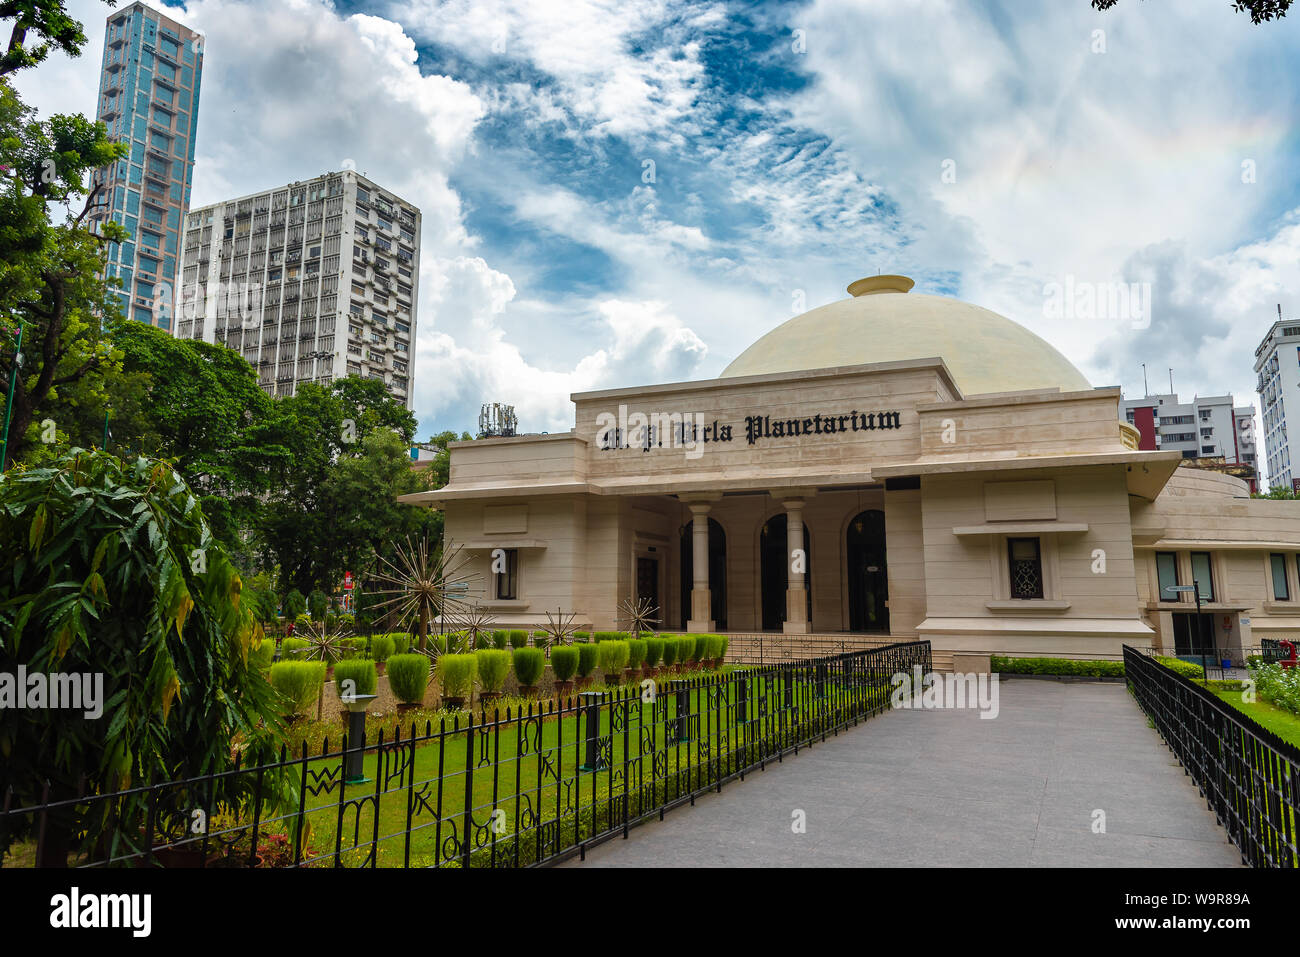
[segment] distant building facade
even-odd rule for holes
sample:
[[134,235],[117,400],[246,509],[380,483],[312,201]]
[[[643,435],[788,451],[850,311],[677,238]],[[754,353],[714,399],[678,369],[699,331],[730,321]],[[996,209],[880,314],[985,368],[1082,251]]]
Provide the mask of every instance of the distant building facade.
[[174,293],[182,223],[190,198],[203,59],[203,35],[138,2],[108,16],[96,116],[106,125],[111,138],[130,144],[130,154],[115,165],[93,172],[91,184],[105,186],[107,206],[94,215],[96,221],[112,220],[125,226],[132,238],[109,249],[106,275],[122,279],[119,293],[126,316],[172,331]]
[[272,396],[294,395],[299,382],[327,383],[350,374],[383,381],[393,396],[411,408],[421,226],[421,210],[355,172],[347,169],[200,208],[187,215],[177,316],[178,336],[222,344],[239,352],[257,369],[261,388]]
[[1194,397],[1191,402],[1182,403],[1174,393],[1121,400],[1120,413],[1128,423],[1138,430],[1141,437],[1139,448],[1148,451],[1179,451],[1185,459],[1221,459],[1224,465],[1256,467],[1255,411],[1253,406],[1234,406],[1232,395]]
[[1300,475],[1292,469],[1287,431],[1287,410],[1300,410],[1300,319],[1283,320],[1279,305],[1279,319],[1272,325],[1255,352],[1255,364],[1264,438],[1268,487],[1294,488]]

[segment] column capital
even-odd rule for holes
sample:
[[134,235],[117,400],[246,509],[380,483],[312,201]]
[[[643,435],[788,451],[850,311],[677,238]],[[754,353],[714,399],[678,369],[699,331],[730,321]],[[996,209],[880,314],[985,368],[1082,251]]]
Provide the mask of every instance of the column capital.
[[676,496],[682,503],[690,505],[693,504],[711,504],[720,501],[723,496],[721,492],[685,492],[680,493]]
[[816,496],[818,490],[814,487],[798,487],[792,488],[768,490],[770,496],[788,507],[802,507],[805,501]]

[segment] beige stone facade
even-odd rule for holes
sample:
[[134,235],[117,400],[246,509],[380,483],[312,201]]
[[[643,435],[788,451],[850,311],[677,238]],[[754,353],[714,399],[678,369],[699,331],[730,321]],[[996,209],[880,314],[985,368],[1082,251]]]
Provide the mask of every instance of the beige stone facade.
[[[536,627],[559,609],[576,614],[580,628],[616,630],[623,600],[644,597],[660,609],[664,630],[929,637],[938,654],[1115,657],[1124,643],[1181,651],[1210,639],[1231,658],[1259,645],[1259,639],[1300,635],[1300,502],[1248,499],[1245,483],[1229,476],[1179,467],[1178,453],[1137,451],[1131,429],[1117,421],[1119,388],[1077,389],[1075,383],[988,394],[972,374],[959,383],[941,357],[923,357],[574,394],[575,427],[568,433],[453,442],[449,485],[404,500],[444,510],[446,537],[468,555],[480,601],[503,626]],[[1212,571],[1198,620],[1191,593],[1159,595],[1161,568],[1167,584],[1185,585]],[[1020,353],[1050,347],[1025,331]],[[907,296],[886,291],[904,322]],[[1289,590],[1275,592],[1279,554]],[[965,305],[951,300],[955,322]]]

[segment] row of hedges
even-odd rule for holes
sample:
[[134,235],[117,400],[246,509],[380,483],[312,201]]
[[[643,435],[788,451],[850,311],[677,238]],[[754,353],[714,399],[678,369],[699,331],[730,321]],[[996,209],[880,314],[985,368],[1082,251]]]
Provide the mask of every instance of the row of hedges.
[[[704,635],[700,636],[670,636],[582,643],[551,648],[550,663],[556,683],[562,686],[576,679],[589,679],[598,667],[608,682],[618,684],[624,672],[653,672],[662,667],[719,664],[727,648],[726,636]],[[529,693],[540,683],[547,664],[542,648],[523,646],[511,649],[481,648],[467,654],[441,653],[437,660],[436,673],[442,697],[459,706],[478,688],[481,694],[499,695],[512,671],[522,692]],[[268,639],[254,653],[260,666],[267,670],[272,684],[284,697],[287,714],[302,714],[316,700],[326,679],[326,664],[293,659],[294,652],[309,645],[301,639],[285,639],[281,646],[285,660],[271,664],[275,641]],[[422,703],[430,675],[428,656],[408,653],[384,654],[391,691],[404,706]],[[334,664],[335,689],[342,695],[346,687],[358,694],[373,694],[377,685],[376,661],[363,656],[361,644],[348,645],[356,653]],[[370,640],[372,656],[388,650],[393,636],[374,635]],[[429,636],[434,645],[446,646],[446,636]]]
[[[1004,674],[1046,675],[1090,677],[1123,677],[1125,673],[1124,663],[1120,661],[1081,660],[1058,658],[1019,658],[991,656],[991,671]],[[1189,678],[1204,678],[1204,670],[1202,666],[1166,656],[1155,656],[1155,660],[1179,674]]]

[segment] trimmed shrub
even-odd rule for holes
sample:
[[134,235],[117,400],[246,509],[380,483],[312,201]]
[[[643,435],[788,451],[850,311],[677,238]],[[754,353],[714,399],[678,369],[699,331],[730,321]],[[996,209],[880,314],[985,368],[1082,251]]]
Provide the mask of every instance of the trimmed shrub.
[[598,643],[611,640],[623,640],[627,637],[626,633],[607,631],[603,631],[593,633],[593,640]]
[[310,615],[306,613],[302,613],[295,617],[295,627],[302,627],[310,624],[311,620]]
[[585,642],[574,645],[577,649],[579,655],[578,676],[584,678],[590,677],[597,665],[599,645],[589,642]]
[[991,671],[1006,674],[1033,674],[1090,677],[1121,677],[1125,674],[1123,661],[1091,661],[1055,658],[1014,658],[991,656]]
[[720,641],[720,651],[718,657],[725,657],[727,651],[729,646],[729,637],[726,635],[719,635],[717,636]]
[[326,664],[319,662],[295,661],[282,661],[271,665],[270,676],[272,686],[283,696],[287,713],[291,715],[306,714],[308,710],[317,700],[322,690],[326,672]]
[[600,666],[607,678],[618,676],[627,665],[630,651],[627,641],[615,639],[608,639],[597,646],[599,650],[598,655]]
[[644,640],[646,650],[644,660],[644,667],[654,668],[658,665],[663,656],[665,644],[663,638],[652,637]]
[[402,654],[406,654],[410,651],[412,639],[410,635],[403,633],[389,633],[388,637],[392,639],[394,643],[393,655]]
[[706,649],[703,657],[710,660],[721,657],[724,646],[722,636],[714,634],[705,636],[705,641]]
[[1176,673],[1188,678],[1198,678],[1203,679],[1205,675],[1204,668],[1201,664],[1195,664],[1171,657],[1158,655],[1154,657],[1158,662]]
[[502,691],[511,666],[511,655],[505,651],[493,648],[479,650],[474,653],[477,660],[477,674],[480,687],[483,692],[498,693]]
[[646,657],[646,639],[630,639],[625,643],[628,645],[629,653],[626,665],[627,668],[635,670],[640,668]]
[[274,661],[275,647],[275,639],[266,637],[256,648],[249,652],[248,660],[250,669],[265,672],[269,670]]
[[671,667],[676,663],[678,658],[679,642],[675,636],[664,636],[662,639],[662,661],[664,666]]
[[396,643],[391,635],[385,634],[374,634],[370,641],[370,658],[377,662],[384,662],[395,653]]
[[395,654],[387,660],[386,671],[391,689],[399,701],[405,704],[418,704],[423,701],[429,674],[428,659],[422,654]]
[[579,646],[558,646],[552,650],[550,661],[552,670],[557,681],[568,681],[572,680],[578,668],[580,655]]
[[710,636],[706,635],[697,635],[695,638],[695,643],[690,657],[693,662],[700,663],[707,657]]
[[302,654],[303,650],[309,648],[311,643],[304,639],[291,637],[285,637],[281,643],[281,661],[300,661],[304,660]]
[[694,659],[694,654],[697,643],[697,637],[692,635],[681,635],[676,638],[677,650],[677,659],[679,664],[685,665]]
[[514,648],[513,655],[513,662],[515,674],[521,688],[536,686],[544,671],[546,658],[541,649],[529,647]]
[[343,613],[337,616],[337,622],[340,627],[351,629],[355,628],[356,621],[354,615],[350,613]]
[[590,641],[590,633],[583,631],[575,631],[573,634],[573,639],[574,643],[584,643]]
[[503,650],[509,647],[508,634],[506,630],[497,629],[492,631],[492,643],[493,647],[499,650]]
[[467,698],[471,694],[477,672],[477,657],[473,654],[443,654],[438,658],[437,672],[440,683],[443,698]]
[[512,649],[518,649],[527,646],[528,632],[524,630],[509,630],[508,637],[509,644]]
[[367,655],[367,640],[364,636],[342,639],[340,642],[343,660],[365,658]]
[[351,690],[356,695],[374,694],[377,686],[377,672],[374,661],[362,658],[339,661],[335,666],[334,676],[336,693],[342,699],[345,688],[345,682],[350,681],[355,683]]

